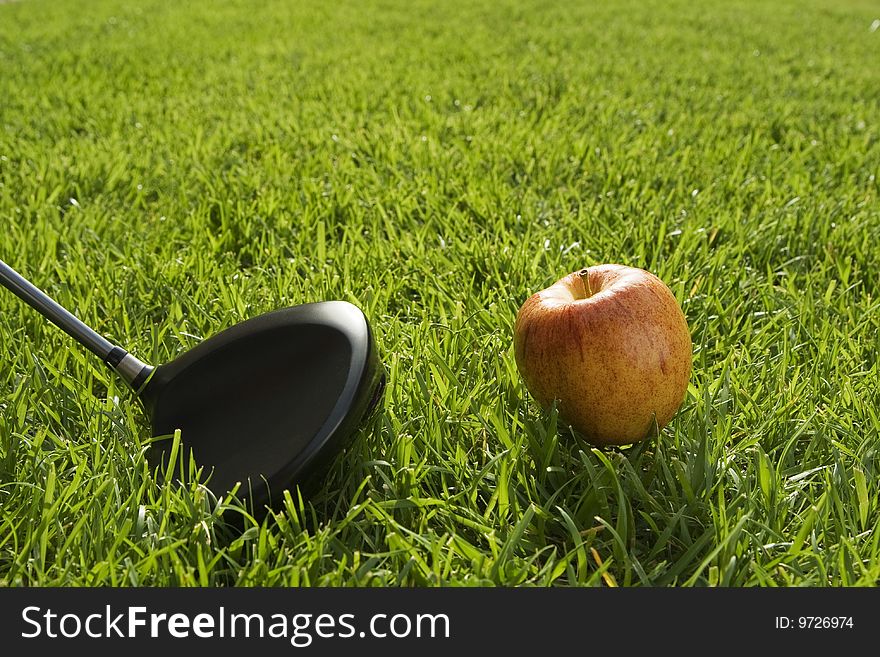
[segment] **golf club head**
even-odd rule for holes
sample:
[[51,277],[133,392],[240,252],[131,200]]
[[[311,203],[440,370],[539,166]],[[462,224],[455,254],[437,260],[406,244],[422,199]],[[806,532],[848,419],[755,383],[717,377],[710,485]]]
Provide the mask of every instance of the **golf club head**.
[[[157,367],[140,396],[150,417],[154,436],[163,436],[181,430],[181,449],[185,456],[191,453],[208,478],[207,486],[220,497],[240,482],[238,497],[249,501],[254,513],[261,513],[266,506],[278,508],[283,500],[283,490],[299,486],[308,490],[324,476],[335,456],[345,448],[381,396],[385,378],[368,320],[356,306],[342,301],[328,301],[287,308],[252,318],[209,338],[171,362]],[[148,459],[152,466],[167,467],[171,440],[162,440],[152,443]]]

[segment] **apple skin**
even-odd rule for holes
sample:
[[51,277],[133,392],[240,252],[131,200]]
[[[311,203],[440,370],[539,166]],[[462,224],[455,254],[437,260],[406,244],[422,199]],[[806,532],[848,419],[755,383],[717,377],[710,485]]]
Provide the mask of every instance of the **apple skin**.
[[686,319],[671,290],[658,278],[645,270],[614,264],[602,264],[569,274],[551,286],[531,296],[519,309],[514,328],[514,345],[516,364],[530,393],[546,410],[557,399],[560,417],[593,445],[622,445],[642,441],[656,424],[661,428],[670,421],[684,400],[692,368],[692,343]]

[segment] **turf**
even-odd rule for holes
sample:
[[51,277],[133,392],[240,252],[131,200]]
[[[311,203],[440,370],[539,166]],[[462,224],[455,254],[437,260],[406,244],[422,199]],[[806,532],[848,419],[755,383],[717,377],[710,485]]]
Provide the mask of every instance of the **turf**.
[[[294,2],[167,3],[156,0],[25,1],[0,5],[0,256],[91,324],[147,361],[162,363],[228,325],[281,306],[334,297],[356,302],[373,321],[390,380],[381,411],[334,467],[324,492],[308,500],[290,494],[283,512],[256,523],[232,499],[215,499],[189,477],[184,487],[166,483],[144,463],[148,426],[132,395],[88,354],[0,289],[0,581],[4,585],[872,585],[880,580],[880,365],[880,202],[880,20],[876,4],[867,0],[552,2]],[[592,449],[529,399],[511,353],[513,319],[524,298],[570,271],[604,261],[649,268],[669,284],[685,310],[695,343],[692,385],[680,413],[659,436],[631,449]]]

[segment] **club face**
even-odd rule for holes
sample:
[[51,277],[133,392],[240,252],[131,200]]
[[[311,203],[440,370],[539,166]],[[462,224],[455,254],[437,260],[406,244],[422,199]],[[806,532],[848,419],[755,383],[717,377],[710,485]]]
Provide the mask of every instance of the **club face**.
[[[207,486],[219,496],[241,483],[237,496],[249,500],[255,512],[281,503],[284,489],[317,483],[336,455],[346,447],[381,394],[384,378],[369,324],[360,309],[343,301],[329,301],[293,307],[262,315],[232,327],[207,340],[170,363],[158,367],[141,395],[151,419],[154,436],[164,436],[181,429],[181,448],[186,456],[191,450],[197,464],[209,476]],[[166,467],[172,441],[163,439],[150,446],[150,463]]]

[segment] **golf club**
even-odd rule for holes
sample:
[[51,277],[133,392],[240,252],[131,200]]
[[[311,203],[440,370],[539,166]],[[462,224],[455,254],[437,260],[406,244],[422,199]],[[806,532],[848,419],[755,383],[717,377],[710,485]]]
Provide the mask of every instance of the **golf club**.
[[[249,319],[220,332],[166,364],[150,367],[94,331],[0,260],[0,283],[92,352],[121,377],[141,401],[151,422],[153,436],[165,436],[181,430],[181,451],[209,475],[207,487],[219,497],[241,482],[237,496],[250,502],[253,513],[282,504],[282,490],[297,486],[310,492],[319,482],[336,455],[347,446],[382,395],[385,377],[368,320],[358,307],[343,301],[326,301],[285,308]],[[159,440],[152,442],[147,458],[153,467],[166,465],[172,440]]]

